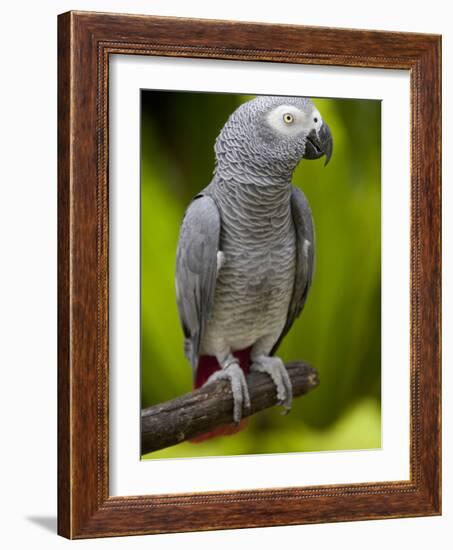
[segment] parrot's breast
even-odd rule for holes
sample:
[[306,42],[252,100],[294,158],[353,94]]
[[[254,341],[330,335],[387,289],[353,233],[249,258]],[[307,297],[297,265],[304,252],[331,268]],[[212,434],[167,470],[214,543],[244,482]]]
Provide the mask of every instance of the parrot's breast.
[[220,199],[216,197],[222,220],[220,240],[220,249],[223,253],[222,266],[217,276],[213,308],[201,345],[201,353],[214,355],[226,347],[237,350],[250,347],[262,337],[272,337],[276,343],[285,325],[294,284],[296,255],[296,241],[293,221],[291,215],[289,186],[280,186],[272,191],[268,187],[260,189],[248,184],[244,191],[236,187],[234,191],[223,195]]

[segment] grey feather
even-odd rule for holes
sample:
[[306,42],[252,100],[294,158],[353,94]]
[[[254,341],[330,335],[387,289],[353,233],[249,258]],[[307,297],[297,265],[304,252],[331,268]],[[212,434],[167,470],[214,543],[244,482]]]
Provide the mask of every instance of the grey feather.
[[192,202],[186,211],[181,228],[177,251],[176,274],[177,301],[179,314],[185,337],[185,347],[187,358],[191,362],[195,376],[201,342],[206,324],[212,311],[217,273],[217,253],[219,249],[220,219],[219,212],[213,199],[206,194],[200,193]]
[[292,296],[289,307],[287,319],[282,333],[273,348],[271,353],[274,354],[296,319],[301,313],[304,307],[311,284],[313,276],[315,263],[315,240],[313,220],[311,210],[304,194],[300,189],[292,186],[291,199],[291,212],[296,235],[296,266],[295,277]]

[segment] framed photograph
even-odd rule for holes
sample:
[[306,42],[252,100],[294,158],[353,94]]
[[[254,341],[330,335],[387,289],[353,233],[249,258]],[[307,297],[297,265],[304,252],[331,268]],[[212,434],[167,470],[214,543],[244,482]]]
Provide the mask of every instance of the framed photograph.
[[441,514],[440,380],[441,38],[433,35],[80,12],[59,15],[58,238],[59,345],[58,350],[58,532],[67,539],[432,515]]

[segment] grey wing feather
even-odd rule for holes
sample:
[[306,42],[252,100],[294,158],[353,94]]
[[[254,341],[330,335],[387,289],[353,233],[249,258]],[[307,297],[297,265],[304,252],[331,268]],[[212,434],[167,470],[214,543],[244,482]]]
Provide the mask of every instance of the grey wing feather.
[[185,337],[185,350],[187,358],[191,362],[195,375],[197,366],[200,347],[206,323],[212,311],[217,273],[217,254],[219,247],[220,225],[220,217],[218,209],[213,199],[201,193],[197,195],[187,209],[181,227],[177,251],[175,282],[179,315]]
[[292,298],[289,307],[287,319],[284,328],[271,353],[274,354],[296,319],[300,314],[304,307],[311,284],[314,270],[315,258],[315,238],[312,214],[304,193],[299,189],[293,186],[291,196],[291,210],[296,236],[296,267]]

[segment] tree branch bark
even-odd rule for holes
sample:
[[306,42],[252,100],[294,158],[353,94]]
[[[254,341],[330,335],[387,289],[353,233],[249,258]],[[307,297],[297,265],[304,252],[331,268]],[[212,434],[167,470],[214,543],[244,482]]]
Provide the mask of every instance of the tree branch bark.
[[[172,400],[141,410],[141,436],[142,454],[172,446],[199,435],[210,431],[219,426],[232,423],[233,400],[229,382],[222,380],[202,387]],[[247,380],[251,402],[251,408],[244,418],[277,404],[275,386],[268,375],[260,373],[252,373],[247,376]],[[316,370],[303,362],[299,361],[286,364],[293,388],[293,397],[299,397],[316,388],[319,383],[318,375]]]

